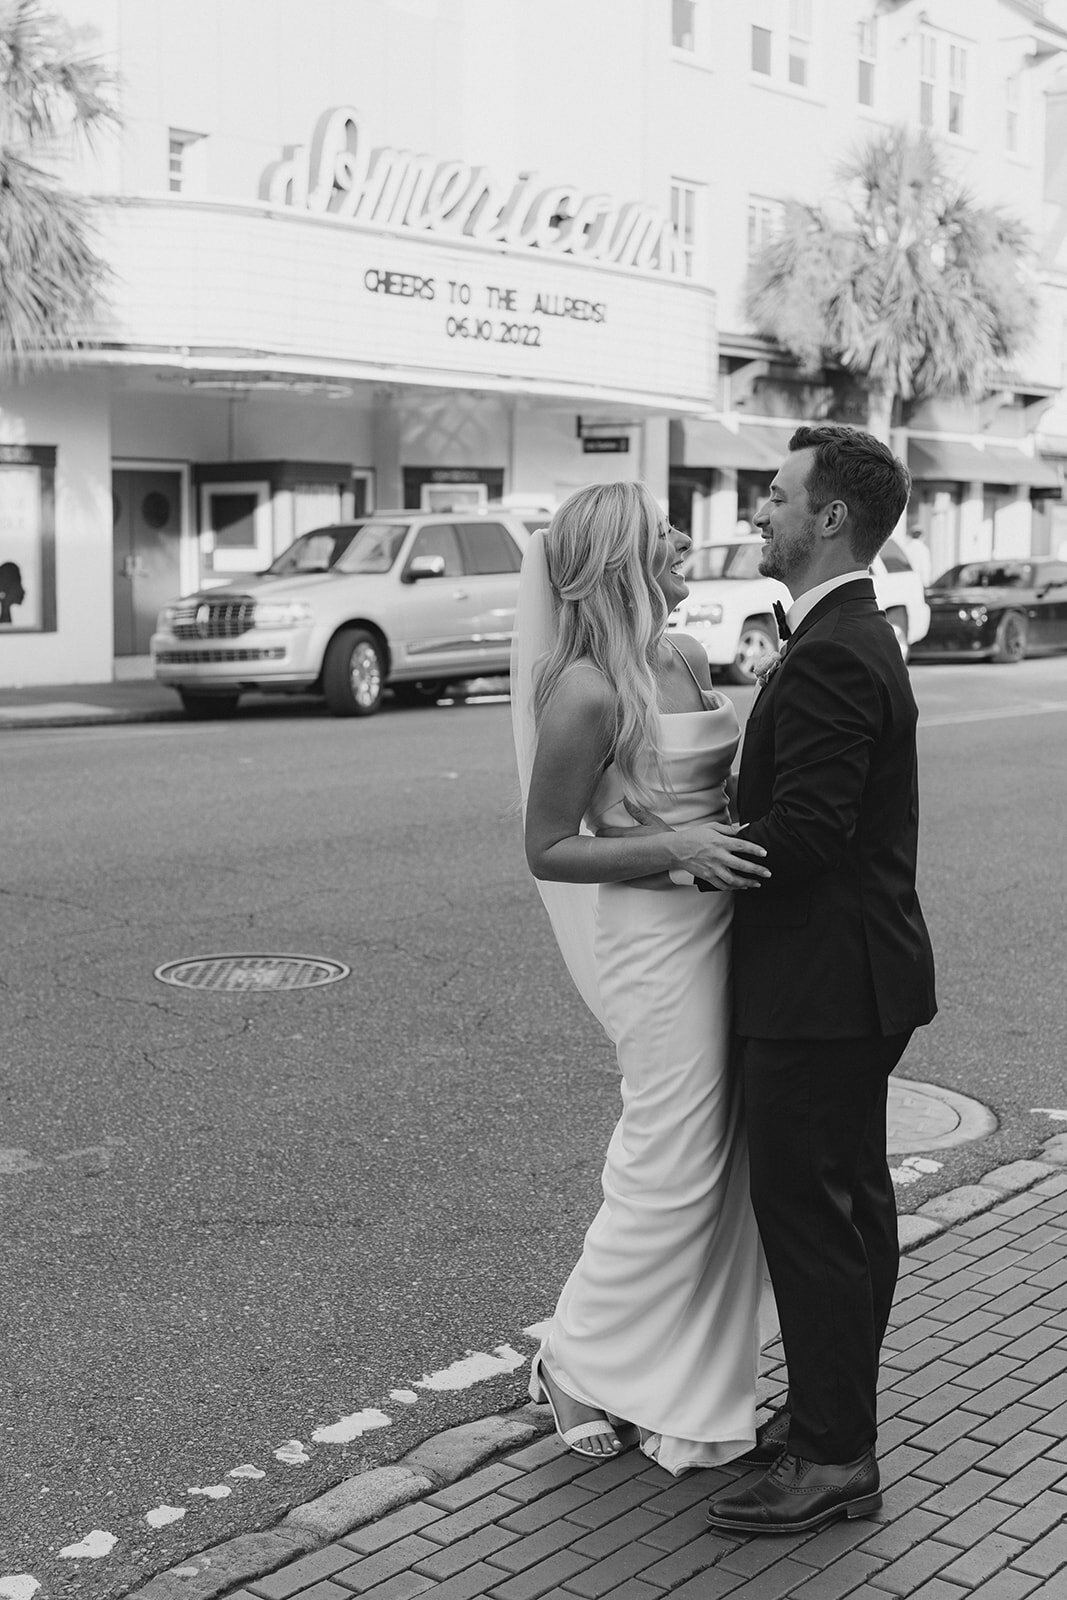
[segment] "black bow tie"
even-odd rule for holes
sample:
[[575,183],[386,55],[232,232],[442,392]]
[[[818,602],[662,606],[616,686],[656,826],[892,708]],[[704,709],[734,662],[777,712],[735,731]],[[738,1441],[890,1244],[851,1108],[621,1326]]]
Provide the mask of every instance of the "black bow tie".
[[776,623],[780,640],[784,642],[790,639],[792,631],[788,622],[785,611],[780,601],[775,600],[772,604],[772,608]]

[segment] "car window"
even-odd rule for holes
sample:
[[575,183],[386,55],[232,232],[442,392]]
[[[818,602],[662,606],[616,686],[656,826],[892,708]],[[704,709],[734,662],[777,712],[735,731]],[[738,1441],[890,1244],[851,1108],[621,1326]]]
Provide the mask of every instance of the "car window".
[[474,575],[518,571],[521,564],[521,554],[514,540],[503,525],[493,522],[458,522],[456,526],[464,559],[466,573]]
[[762,551],[761,543],[754,542],[741,544],[719,544],[695,548],[686,558],[683,568],[686,577],[696,581],[726,578],[733,579],[749,579],[759,577],[759,563]]
[[725,575],[732,579],[751,579],[760,577],[759,565],[762,555],[762,543],[758,544],[753,543],[734,546],[726,567]]
[[888,539],[882,547],[880,553],[887,571],[893,572],[913,570],[911,563],[903,549],[892,539]]
[[346,573],[367,574],[388,572],[397,558],[411,524],[370,520],[362,524],[348,546],[335,559],[335,569]]
[[[961,587],[1029,587],[1033,581],[1033,568],[1029,562],[984,562],[965,565],[957,569],[956,584]],[[938,586],[947,586],[942,578]]]
[[722,576],[726,560],[730,547],[719,545],[695,549],[686,558],[683,564],[683,571],[686,577],[698,581],[718,578]]
[[417,534],[410,551],[408,564],[418,557],[442,558],[444,562],[444,577],[456,577],[462,575],[464,569],[456,529],[451,523],[437,523],[423,527]]
[[273,574],[294,574],[328,571],[349,547],[358,530],[351,527],[331,527],[312,531],[300,537],[276,558],[267,571]]
[[1040,584],[1048,586],[1061,586],[1067,584],[1067,564],[1059,563],[1051,563],[1038,569],[1036,577]]

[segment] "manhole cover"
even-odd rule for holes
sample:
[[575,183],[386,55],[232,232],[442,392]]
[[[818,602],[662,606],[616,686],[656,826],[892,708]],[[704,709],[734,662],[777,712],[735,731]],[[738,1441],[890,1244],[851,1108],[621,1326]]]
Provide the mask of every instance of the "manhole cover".
[[155,969],[155,977],[165,983],[191,989],[241,993],[303,989],[329,984],[347,977],[351,970],[346,964],[322,958],[294,955],[221,954],[187,959],[167,963]]

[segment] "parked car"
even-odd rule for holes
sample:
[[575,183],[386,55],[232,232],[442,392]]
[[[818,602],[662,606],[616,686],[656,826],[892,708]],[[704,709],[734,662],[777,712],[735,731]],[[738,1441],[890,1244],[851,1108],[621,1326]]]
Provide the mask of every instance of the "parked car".
[[506,509],[523,524],[527,531],[531,533],[547,527],[554,513],[554,508],[549,502],[540,500],[510,500],[506,502],[489,502],[489,510],[493,512],[499,509]]
[[304,533],[260,575],[177,599],[161,611],[151,645],[156,679],[176,689],[188,715],[202,717],[230,715],[243,691],[319,692],[336,716],[368,716],[379,710],[387,684],[402,698],[433,698],[452,680],[508,672],[521,557],[529,536],[521,521],[507,512],[450,514],[390,511]]
[[[779,647],[772,606],[776,599],[788,610],[792,598],[784,583],[759,574],[762,541],[757,534],[693,548],[683,566],[691,594],[671,616],[668,626],[692,634],[704,647],[711,669],[735,684],[753,683],[759,663]],[[871,566],[878,601],[895,631],[904,659],[929,628],[930,616],[921,581],[902,548],[891,538]]]
[[931,610],[931,627],[917,654],[924,659],[943,658],[986,659],[1002,663],[1016,663],[1028,655],[1067,649],[1067,561],[1050,558],[1012,560],[994,559],[960,564],[943,573],[926,592]]

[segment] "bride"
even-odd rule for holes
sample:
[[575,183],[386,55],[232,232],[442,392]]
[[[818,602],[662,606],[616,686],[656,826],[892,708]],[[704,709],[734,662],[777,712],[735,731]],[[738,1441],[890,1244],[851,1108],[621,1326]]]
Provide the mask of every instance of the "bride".
[[[693,893],[693,873],[725,891],[759,892],[763,853],[731,825],[724,786],[740,736],[733,704],[712,689],[706,657],[696,640],[666,631],[667,615],[689,592],[679,569],[690,539],[668,525],[646,487],[621,481],[576,491],[532,541],[523,563],[512,666],[513,721],[525,815],[526,853],[572,978],[615,1045],[622,1079],[622,1114],[609,1145],[602,1179],[603,1199],[531,1369],[531,1397],[548,1401],[565,1444],[599,1461],[619,1453],[623,1425],[636,1425],[645,1453],[673,1473],[728,1462],[753,1446],[761,1308],[769,1309],[762,1257],[748,1195],[747,1155],[736,1083],[728,1066],[731,893]],[[677,831],[626,835],[645,808],[654,811]]]

